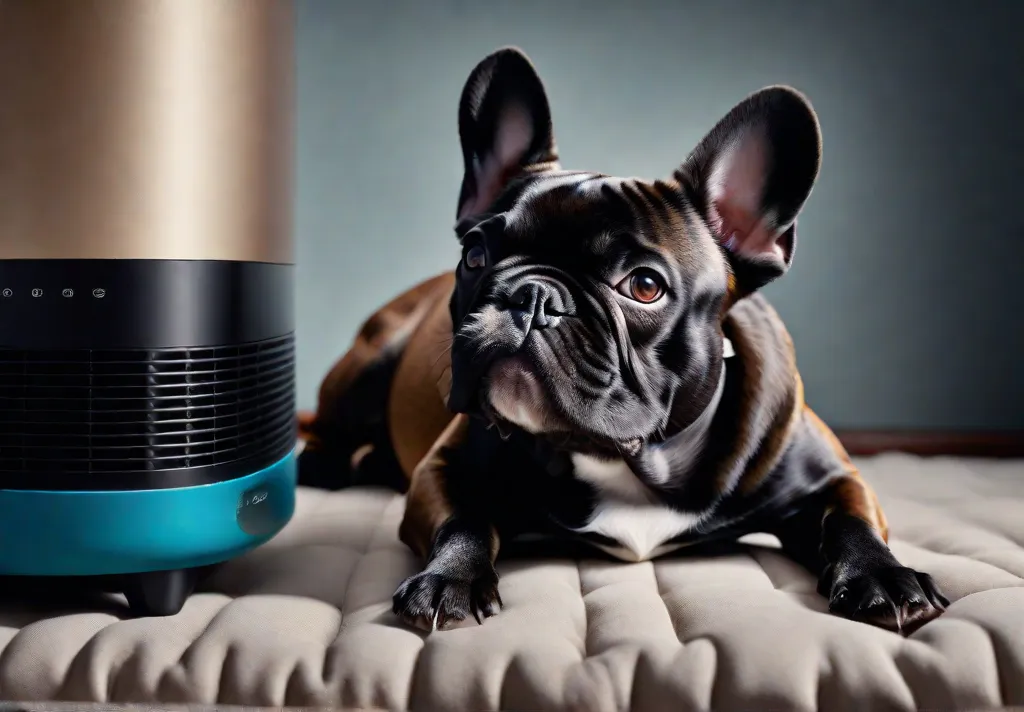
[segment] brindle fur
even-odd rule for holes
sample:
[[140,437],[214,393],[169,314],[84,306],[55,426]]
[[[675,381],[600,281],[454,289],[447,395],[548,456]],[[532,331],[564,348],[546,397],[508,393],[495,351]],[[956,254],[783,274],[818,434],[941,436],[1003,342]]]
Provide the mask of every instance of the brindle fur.
[[[357,484],[388,484],[409,494],[400,539],[431,566],[402,585],[395,597],[396,613],[419,624],[442,627],[451,619],[492,615],[500,604],[493,565],[500,542],[524,533],[551,531],[551,520],[572,524],[585,517],[591,494],[564,474],[566,460],[544,440],[518,431],[505,440],[481,419],[448,411],[456,274],[447,273],[423,282],[383,307],[363,325],[350,351],[334,365],[322,384],[316,413],[299,417],[305,447],[301,457],[300,482],[333,488]],[[765,531],[778,536],[785,552],[819,576],[819,588],[836,614],[907,632],[940,614],[948,603],[928,576],[901,566],[888,549],[888,524],[873,490],[862,479],[840,442],[805,402],[792,341],[780,318],[756,288],[774,276],[756,265],[730,263],[727,289],[715,307],[721,315],[721,333],[733,343],[736,357],[727,360],[724,390],[694,473],[661,495],[667,505],[686,512],[714,512],[701,526],[674,539],[687,544]],[[622,185],[623,206],[658,235],[694,234],[706,229],[694,220],[691,202],[678,197],[694,176],[680,170],[671,181],[630,180]],[[487,191],[476,209],[506,210],[518,198],[515,189],[475,185],[467,179],[460,202]],[[589,209],[584,201],[557,200],[554,193],[534,207],[536,222],[564,220]],[[559,170],[553,143],[533,147],[537,158],[520,171],[519,192],[528,189],[530,178]],[[796,242],[792,226],[780,239],[786,269]],[[672,411],[675,422],[689,422],[685,404]],[[505,170],[499,183],[512,184],[516,177]],[[670,249],[694,250],[690,242]]]
[[[451,324],[447,308],[418,312],[409,304],[447,305],[453,282],[447,273],[422,283],[374,314],[361,329],[354,348],[333,366],[321,389],[319,409],[299,421],[304,444],[302,474],[304,483],[328,483],[333,489],[355,483],[395,483],[394,467],[401,467],[401,490],[408,489],[406,514],[400,528],[400,539],[425,560],[440,528],[455,512],[444,485],[446,457],[468,436],[468,416],[451,414],[444,405]],[[778,535],[786,552],[815,572],[822,572],[820,522],[835,509],[864,522],[882,541],[888,541],[888,525],[873,490],[861,477],[838,439],[803,400],[803,389],[791,340],[780,318],[762,297],[754,295],[737,303],[724,317],[723,326],[737,353],[711,437],[713,446],[706,459],[713,476],[696,484],[687,497],[709,501],[731,490],[742,494],[741,506],[736,503],[721,512],[719,523],[708,527],[708,538],[738,537],[761,530]],[[386,436],[373,407],[356,408],[344,418],[338,417],[339,407],[357,395],[363,404],[402,403],[386,411]],[[369,448],[391,449],[391,442],[405,443],[401,457],[364,458],[352,466],[353,457]],[[493,562],[498,550],[499,532],[489,531],[488,558]],[[360,376],[386,368],[394,377],[357,382]],[[524,485],[522,473],[507,474],[515,487]],[[937,608],[945,607],[939,593],[929,594]],[[917,621],[905,618],[900,625],[909,632]],[[353,440],[352,432],[367,432],[366,441]]]

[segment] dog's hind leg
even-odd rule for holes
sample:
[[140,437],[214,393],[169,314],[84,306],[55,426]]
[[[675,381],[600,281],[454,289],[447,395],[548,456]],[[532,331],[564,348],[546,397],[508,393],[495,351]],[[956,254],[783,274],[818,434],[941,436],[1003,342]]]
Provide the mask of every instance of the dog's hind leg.
[[322,386],[317,412],[299,414],[299,435],[301,443],[298,480],[300,485],[328,489],[337,489],[360,484],[385,485],[404,492],[406,484],[390,447],[386,422],[387,399],[399,354],[380,353],[369,359],[357,345],[333,368]]
[[404,493],[408,484],[390,442],[388,422],[388,402],[397,368],[410,336],[422,320],[433,295],[448,284],[450,277],[443,275],[427,281],[402,294],[375,313],[363,324],[348,352],[330,370],[320,386],[316,413],[299,413],[298,426],[302,449],[299,458],[299,485],[327,489],[338,489],[355,485],[387,486]]

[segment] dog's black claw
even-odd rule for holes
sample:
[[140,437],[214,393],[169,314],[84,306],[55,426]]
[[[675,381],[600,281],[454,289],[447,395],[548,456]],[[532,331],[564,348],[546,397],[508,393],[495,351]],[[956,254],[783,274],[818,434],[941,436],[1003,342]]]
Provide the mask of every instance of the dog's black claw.
[[473,589],[473,600],[474,610],[479,611],[480,615],[485,619],[494,616],[500,611],[503,606],[501,598],[498,592],[497,578],[492,580],[488,578],[475,583]]
[[867,623],[906,635],[942,614],[948,605],[948,601],[929,576],[905,567],[886,567],[851,579],[840,585],[833,586],[829,604],[830,613]]
[[950,602],[942,592],[929,574],[917,572],[917,580],[931,605],[939,610],[944,611],[949,607]]
[[468,581],[427,570],[404,581],[393,596],[393,612],[406,623],[430,631],[445,629],[451,623],[460,622],[471,616],[482,624],[482,620],[497,613],[500,608],[500,598],[497,593],[498,576],[493,570],[474,581]]

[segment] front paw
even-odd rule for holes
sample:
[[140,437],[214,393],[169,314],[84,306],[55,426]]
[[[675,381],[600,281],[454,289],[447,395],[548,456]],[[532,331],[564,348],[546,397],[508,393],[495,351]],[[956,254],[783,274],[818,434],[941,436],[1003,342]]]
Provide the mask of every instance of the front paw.
[[949,605],[949,601],[940,591],[931,576],[902,566],[879,567],[865,574],[858,575],[832,585],[829,606],[830,612],[851,619],[867,623],[906,635],[941,615]]
[[489,564],[487,572],[474,578],[462,578],[449,574],[427,570],[405,580],[393,595],[393,610],[404,622],[429,631],[440,630],[451,624],[465,620],[471,615],[481,624],[482,619],[495,615],[503,606],[498,591],[498,576]]

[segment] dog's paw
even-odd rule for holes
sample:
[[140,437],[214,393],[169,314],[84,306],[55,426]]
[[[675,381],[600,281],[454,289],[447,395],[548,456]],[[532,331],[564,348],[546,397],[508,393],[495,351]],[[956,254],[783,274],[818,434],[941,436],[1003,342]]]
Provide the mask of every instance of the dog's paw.
[[438,573],[427,570],[405,580],[393,595],[393,612],[406,623],[428,631],[441,630],[450,625],[464,620],[472,616],[479,622],[498,613],[503,605],[498,590],[498,577],[491,567],[487,574],[471,579],[462,579],[446,573]]
[[949,605],[949,601],[941,592],[930,575],[904,567],[895,566],[879,568],[865,574],[857,576],[833,586],[829,603],[830,612],[854,620],[863,622],[907,635],[942,614]]

